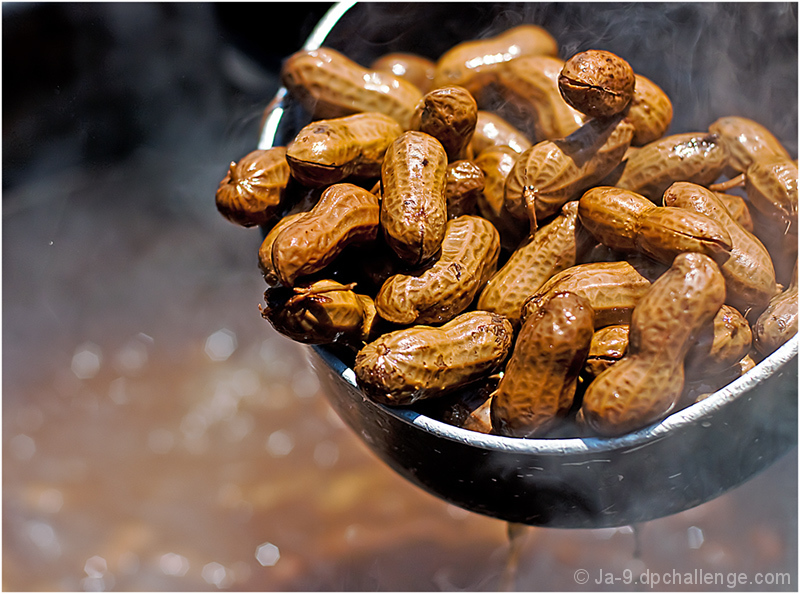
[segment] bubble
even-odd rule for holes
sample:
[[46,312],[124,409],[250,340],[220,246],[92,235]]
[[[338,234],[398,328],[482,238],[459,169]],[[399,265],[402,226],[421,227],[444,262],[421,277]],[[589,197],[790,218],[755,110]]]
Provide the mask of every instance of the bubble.
[[89,379],[95,376],[99,371],[101,365],[102,355],[100,347],[93,343],[87,342],[79,346],[74,353],[71,364],[71,369],[74,375],[80,379]]
[[207,339],[205,345],[205,351],[208,357],[214,361],[226,361],[233,353],[237,347],[237,338],[235,333],[224,328],[211,334]]
[[313,372],[307,371],[301,371],[293,377],[291,384],[292,391],[300,398],[306,398],[313,397],[320,390],[320,384],[318,378]]
[[216,562],[212,562],[205,565],[200,574],[207,583],[214,585],[218,588],[223,588],[228,586],[232,580],[228,574],[228,572],[224,566]]
[[30,460],[34,455],[36,451],[35,441],[30,437],[24,434],[19,434],[12,438],[9,443],[12,452],[17,460],[24,461]]
[[293,439],[290,434],[283,430],[279,430],[271,433],[266,442],[266,450],[274,457],[283,457],[288,455],[293,449],[295,444]]
[[271,543],[265,542],[257,547],[255,555],[257,560],[262,566],[271,567],[275,565],[280,558],[280,553],[278,547]]
[[338,461],[339,455],[339,449],[336,443],[329,441],[322,441],[315,448],[313,455],[315,461],[319,466],[328,468],[333,466]]
[[34,521],[30,522],[26,525],[26,532],[31,541],[48,557],[58,557],[61,553],[61,549],[54,529],[47,523]]
[[138,371],[144,367],[148,360],[148,352],[147,347],[138,336],[128,341],[115,355],[114,360],[114,365],[115,369],[122,373]]
[[129,398],[126,389],[126,381],[124,377],[119,377],[110,382],[109,387],[109,397],[115,404],[120,405],[126,404],[129,400]]
[[107,572],[108,568],[106,560],[102,557],[98,556],[94,556],[85,561],[84,570],[88,577],[93,578],[100,578]]
[[160,569],[165,575],[181,577],[187,573],[190,565],[188,559],[176,553],[168,553],[161,556],[159,563]]
[[704,537],[703,533],[701,529],[695,526],[690,526],[687,531],[688,545],[690,549],[699,549],[702,545],[704,541]]
[[251,396],[256,394],[260,387],[260,380],[258,375],[252,369],[240,369],[234,373],[232,381],[233,388],[240,396]]
[[63,497],[62,492],[54,488],[44,490],[39,496],[38,503],[39,509],[47,513],[57,513],[63,507]]

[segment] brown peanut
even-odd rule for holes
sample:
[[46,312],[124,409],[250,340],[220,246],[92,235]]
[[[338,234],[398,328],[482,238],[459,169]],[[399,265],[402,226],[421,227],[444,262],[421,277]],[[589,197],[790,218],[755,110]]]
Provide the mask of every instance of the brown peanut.
[[751,205],[768,219],[774,221],[776,232],[790,233],[797,234],[798,201],[798,170],[797,163],[787,158],[774,157],[762,159],[751,164],[745,172],[745,190]]
[[500,248],[499,235],[490,222],[480,217],[467,215],[448,221],[441,249],[441,254],[436,263],[418,276],[399,274],[389,278],[382,287],[376,298],[376,307],[382,318],[398,324],[443,323],[463,312],[472,302],[477,293],[495,271]]
[[286,60],[281,71],[281,81],[289,91],[315,119],[335,118],[359,112],[378,112],[394,118],[404,129],[408,129],[416,106],[422,95],[418,88],[404,79],[384,71],[369,71],[333,49],[321,47],[315,50],[303,50],[295,53]]
[[380,215],[380,221],[387,242],[402,260],[412,265],[418,265],[432,258],[441,247],[447,218],[447,208],[445,192],[447,163],[447,155],[440,142],[430,135],[416,131],[408,131],[395,140],[387,151],[383,163],[381,177],[383,196]]
[[709,132],[719,135],[727,147],[730,154],[729,163],[730,172],[734,175],[745,172],[752,163],[767,158],[778,157],[788,160],[790,155],[783,146],[767,128],[748,118],[733,116],[729,116],[718,119],[709,126]]
[[532,295],[552,276],[562,270],[575,265],[577,259],[591,246],[591,238],[582,228],[577,219],[577,202],[573,201],[564,205],[560,214],[549,223],[538,230],[530,240],[516,249],[502,268],[493,275],[481,293],[477,305],[477,309],[495,312],[506,316],[515,326],[519,325],[522,306],[526,299]]
[[514,216],[522,220],[529,219],[534,230],[536,220],[544,219],[556,213],[568,201],[579,198],[580,194],[608,175],[620,162],[632,139],[633,126],[619,116],[610,119],[592,120],[564,139],[540,142],[521,154],[508,176],[505,188],[505,201],[508,211]]
[[382,113],[362,113],[326,120],[318,120],[304,127],[286,147],[286,158],[294,178],[309,187],[321,187],[336,183],[351,176],[365,178],[379,176],[384,155],[388,147],[403,131],[400,125],[392,118]]
[[379,57],[370,65],[370,69],[376,71],[386,71],[406,80],[414,85],[423,93],[428,92],[432,87],[435,68],[435,63],[429,59],[413,53],[401,52],[393,52]]
[[754,345],[759,354],[763,356],[769,355],[798,332],[798,303],[797,264],[795,263],[792,282],[787,289],[772,299],[765,311],[761,314],[753,328],[754,340]]
[[282,284],[292,286],[296,279],[319,271],[332,262],[347,245],[374,240],[378,232],[380,206],[376,196],[364,189],[349,183],[341,183],[328,187],[312,210],[285,227],[275,238],[272,248],[272,260],[275,271]]
[[586,299],[574,293],[565,292],[554,295],[544,307],[524,322],[515,343],[513,352],[497,389],[492,396],[490,408],[493,431],[501,435],[520,437],[535,437],[547,433],[559,419],[565,417],[572,407],[579,373],[586,361],[594,325],[592,308]]
[[630,325],[628,352],[622,359],[597,377],[587,388],[581,408],[583,423],[595,432],[605,435],[617,435],[641,428],[662,418],[673,409],[683,389],[684,381],[684,359],[694,333],[716,315],[725,298],[724,279],[716,264],[707,256],[697,253],[684,253],[676,257],[669,270],[653,284],[634,309]]
[[604,371],[609,368],[621,359],[627,351],[629,328],[628,324],[619,324],[602,327],[596,330],[592,336],[586,361],[582,375],[589,383]]
[[598,262],[572,266],[554,275],[523,303],[521,314],[523,320],[535,314],[556,294],[566,291],[580,295],[588,300],[594,312],[594,319],[597,329],[609,325],[625,324],[629,322],[636,305],[650,288],[652,283],[627,262]]
[[485,177],[480,167],[470,160],[458,160],[448,164],[446,174],[445,194],[447,205],[447,216],[449,220],[460,216],[477,214],[477,206],[478,196],[482,194],[485,186]]
[[482,152],[492,147],[506,146],[518,153],[522,153],[531,146],[530,140],[520,131],[500,116],[492,112],[480,110],[477,113],[476,127],[468,148],[472,153],[474,157],[478,157]]
[[636,79],[633,70],[627,61],[610,52],[601,50],[588,50],[574,55],[565,62],[558,79],[559,89],[566,102],[580,112],[595,118],[609,117],[621,112],[630,102],[633,97]]
[[484,174],[484,188],[477,198],[478,213],[493,224],[500,234],[502,247],[510,251],[515,249],[526,234],[528,225],[511,216],[506,209],[504,196],[506,179],[514,164],[519,157],[519,153],[507,146],[498,146],[485,149],[474,161]]
[[668,136],[643,146],[628,157],[621,166],[621,174],[609,180],[609,184],[637,192],[658,203],[667,187],[677,181],[687,181],[706,186],[718,178],[728,162],[729,151],[718,135],[700,132],[679,134]]
[[649,79],[636,73],[634,93],[627,112],[627,118],[634,126],[634,134],[631,144],[635,147],[640,147],[660,139],[668,130],[673,118],[673,109],[671,101],[661,88]]
[[741,196],[720,192],[714,192],[717,197],[723,204],[732,218],[747,231],[753,234],[754,230],[754,223],[747,203]]
[[285,191],[290,178],[290,170],[286,158],[286,149],[282,147],[274,147],[270,149],[253,151],[238,161],[230,164],[228,173],[220,183],[216,193],[215,202],[218,210],[227,220],[245,227],[273,224],[278,217],[284,202]]
[[458,86],[448,86],[434,89],[423,96],[416,108],[410,125],[411,129],[420,131],[428,134],[439,140],[446,152],[449,162],[465,158],[465,152],[474,132],[477,122],[477,113],[478,109],[475,100],[467,90]]
[[352,289],[352,285],[345,285],[329,280],[320,280],[311,284],[290,289],[285,287],[269,288],[265,293],[266,307],[260,308],[262,317],[270,322],[276,331],[296,341],[308,344],[321,344],[340,343],[356,346],[372,338],[376,321],[376,311],[372,299],[365,295],[356,294]]
[[433,88],[450,85],[464,86],[474,97],[479,98],[482,90],[495,80],[497,68],[503,63],[527,55],[558,55],[558,46],[556,40],[544,29],[535,25],[521,25],[507,30],[496,36],[480,40],[466,41],[456,45],[440,56],[436,64],[433,83]]
[[695,379],[704,375],[710,376],[718,374],[737,364],[744,357],[748,354],[752,343],[752,331],[747,321],[739,311],[728,305],[723,305],[711,321],[697,331],[685,358],[685,373],[687,378]]
[[665,191],[663,198],[664,205],[680,207],[713,219],[727,232],[731,242],[730,257],[719,264],[726,282],[726,302],[741,311],[746,312],[751,309],[761,312],[778,292],[773,266],[769,253],[760,241],[736,222],[716,195],[706,188],[687,182],[676,182]]
[[305,211],[287,215],[280,219],[270,231],[266,235],[259,248],[258,256],[259,260],[259,266],[265,281],[269,286],[274,287],[280,283],[280,279],[273,264],[272,257],[273,246],[276,238],[283,229],[305,215]]
[[416,326],[384,334],[361,349],[356,357],[354,369],[358,384],[368,396],[381,403],[392,405],[407,405],[419,400],[440,396],[469,384],[498,370],[508,356],[513,341],[513,333],[510,322],[502,316],[486,312],[472,311],[460,315],[440,327]]

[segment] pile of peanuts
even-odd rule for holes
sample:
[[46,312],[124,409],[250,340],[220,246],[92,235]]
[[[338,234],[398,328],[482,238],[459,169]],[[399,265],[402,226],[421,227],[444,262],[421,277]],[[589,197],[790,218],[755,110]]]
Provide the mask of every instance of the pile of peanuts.
[[390,406],[412,406],[446,422],[475,431],[524,438],[576,435],[618,435],[642,428],[709,395],[744,374],[797,332],[797,164],[773,134],[756,122],[737,116],[719,118],[703,131],[668,135],[674,108],[665,92],[614,53],[593,49],[559,60],[557,41],[542,27],[522,24],[491,38],[460,43],[434,61],[409,53],[387,54],[365,68],[329,47],[297,52],[283,64],[282,83],[311,119],[287,145],[255,151],[232,163],[215,196],[218,212],[237,225],[260,227],[265,236],[257,258],[267,286],[260,314],[280,333],[306,344],[330,345],[354,369],[360,389],[371,399]]

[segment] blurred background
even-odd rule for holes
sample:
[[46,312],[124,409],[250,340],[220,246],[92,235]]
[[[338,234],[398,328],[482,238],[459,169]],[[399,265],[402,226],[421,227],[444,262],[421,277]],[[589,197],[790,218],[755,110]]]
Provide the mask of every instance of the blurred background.
[[[407,483],[373,456],[331,411],[301,347],[275,333],[257,312],[265,286],[255,263],[260,234],[231,225],[216,212],[213,195],[229,164],[256,147],[262,111],[278,88],[281,61],[300,47],[329,3],[212,4],[3,3],[3,589],[19,591],[186,590],[495,590],[505,587],[509,544],[505,523],[456,508]],[[797,449],[748,483],[700,507],[639,526],[594,530],[529,529],[521,540],[515,586],[521,590],[632,590],[624,583],[577,585],[574,572],[656,571],[772,572],[788,574],[782,586],[743,584],[734,590],[797,590]],[[790,101],[786,113],[771,114],[776,134],[797,154],[797,4],[740,5],[731,18],[752,35],[766,35],[788,59],[775,66],[774,86],[754,88],[723,67],[720,72],[755,101],[753,118],[766,98]],[[767,68],[768,62],[738,37],[722,48],[751,68]],[[684,25],[694,17],[677,5],[668,11],[655,6],[649,15]],[[708,124],[727,108],[714,103],[692,116]],[[753,12],[763,11],[768,34],[749,28]],[[677,88],[692,86],[685,73],[662,73]],[[573,54],[581,31],[576,26],[562,53]],[[701,65],[720,56],[699,51],[694,58]],[[627,11],[627,5],[607,5],[611,15]]]

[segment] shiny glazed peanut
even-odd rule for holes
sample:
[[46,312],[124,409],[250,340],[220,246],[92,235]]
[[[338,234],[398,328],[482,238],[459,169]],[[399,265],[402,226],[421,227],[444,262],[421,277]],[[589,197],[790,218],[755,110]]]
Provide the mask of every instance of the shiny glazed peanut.
[[358,346],[363,342],[371,339],[376,319],[376,311],[372,299],[365,295],[356,294],[352,289],[352,285],[345,285],[329,280],[321,280],[310,284],[297,287],[293,290],[283,287],[268,289],[265,293],[266,308],[260,308],[262,317],[270,322],[276,331],[296,341],[308,344],[321,344],[340,343]]
[[554,295],[544,307],[524,322],[515,343],[513,352],[496,391],[492,396],[490,408],[493,432],[501,435],[517,437],[535,437],[546,433],[560,419],[566,416],[572,406],[579,374],[586,360],[594,326],[592,309],[587,300],[577,294],[565,292]]
[[713,192],[722,203],[733,219],[748,232],[753,233],[754,229],[754,224],[747,202],[741,196],[720,192]]
[[293,177],[305,185],[312,187],[323,187],[343,180],[351,176],[360,177],[378,177],[386,149],[403,131],[401,127],[392,117],[373,112],[356,114],[327,120],[319,120],[304,127],[286,147],[286,158]]
[[430,135],[416,131],[408,131],[395,140],[387,151],[382,165],[381,182],[383,193],[380,216],[380,221],[387,242],[402,260],[412,265],[418,265],[428,260],[436,254],[443,240],[447,214],[445,190],[447,163],[447,156],[440,142]]
[[302,50],[289,57],[283,65],[281,76],[282,83],[287,89],[315,119],[335,118],[359,112],[380,112],[393,118],[405,129],[409,128],[412,115],[422,95],[418,88],[404,79],[388,72],[367,70],[335,50],[323,47],[315,50]]
[[687,181],[702,185],[708,185],[718,178],[728,162],[729,154],[726,146],[717,135],[699,132],[671,135],[650,143],[631,154],[623,164],[621,174],[614,182],[613,178],[608,184],[634,191],[645,196],[657,204],[667,187],[677,181]]
[[429,59],[416,54],[404,52],[393,52],[379,57],[370,65],[370,69],[376,71],[386,71],[406,80],[418,88],[423,94],[431,90],[435,69],[435,63]]
[[798,332],[798,299],[797,276],[797,264],[795,264],[792,281],[787,289],[772,299],[767,308],[758,319],[753,328],[754,340],[754,345],[757,351],[763,356],[769,355]]
[[627,262],[598,262],[575,265],[554,275],[523,303],[521,314],[523,320],[535,314],[556,294],[566,291],[580,295],[588,300],[594,312],[594,319],[597,329],[608,325],[627,324],[636,305],[650,288],[652,283]]
[[500,248],[499,235],[489,221],[477,216],[463,216],[448,222],[441,248],[441,254],[435,264],[419,275],[398,274],[388,279],[376,297],[376,307],[382,318],[398,324],[440,323],[448,321],[465,310],[472,302],[478,291],[495,271]]
[[561,59],[549,56],[526,56],[508,62],[498,69],[495,87],[500,96],[497,109],[523,124],[525,131],[538,141],[564,138],[579,128],[585,123],[586,117],[567,103],[559,91],[558,77],[565,63]]
[[775,221],[775,231],[780,232],[797,234],[798,198],[798,168],[795,161],[777,157],[763,159],[755,162],[748,167],[745,174],[745,189],[747,196],[754,208],[770,220]]
[[508,176],[505,189],[505,203],[510,213],[520,219],[528,219],[533,222],[553,215],[568,201],[579,198],[581,193],[604,178],[619,164],[629,145],[633,132],[633,126],[619,117],[605,120],[592,120],[566,138],[538,143],[523,153],[518,159]]
[[633,96],[636,79],[632,68],[626,61],[611,52],[600,50],[589,50],[573,55],[564,65],[558,79],[559,90],[567,103],[577,110],[591,117],[610,117],[622,111],[630,102]]
[[284,199],[285,190],[290,178],[290,171],[286,158],[286,149],[282,147],[275,147],[270,149],[253,151],[238,161],[230,164],[228,173],[220,183],[216,193],[215,202],[218,210],[227,220],[245,227],[271,224],[278,218]]
[[411,123],[411,129],[416,130],[429,134],[439,140],[446,151],[449,162],[466,157],[465,152],[474,132],[477,122],[477,113],[478,109],[475,100],[467,90],[458,86],[448,86],[434,89],[423,96],[416,108]]
[[445,192],[447,207],[447,216],[449,220],[460,216],[477,214],[477,206],[478,196],[482,194],[485,186],[485,177],[480,167],[470,160],[457,160],[447,165]]
[[728,305],[723,305],[711,321],[697,331],[685,358],[685,369],[686,377],[694,379],[705,375],[709,376],[718,374],[735,365],[748,354],[752,343],[752,331],[747,321],[739,311]]
[[375,240],[378,232],[380,206],[377,197],[360,187],[345,182],[328,187],[312,210],[285,227],[275,238],[272,248],[272,260],[275,271],[282,284],[292,286],[296,279],[319,271],[332,262],[347,245]]
[[258,256],[259,260],[259,266],[265,281],[269,286],[273,287],[279,284],[280,280],[272,262],[272,250],[275,240],[281,231],[290,224],[294,222],[299,218],[305,215],[305,211],[283,216],[266,235],[259,248]]
[[504,196],[505,181],[519,154],[508,146],[498,146],[486,149],[474,161],[484,174],[484,189],[477,197],[478,213],[492,223],[500,234],[502,248],[509,251],[513,251],[528,233],[529,225],[511,216],[505,207]]
[[474,157],[478,157],[482,152],[490,148],[500,146],[506,146],[518,153],[522,153],[531,146],[530,140],[520,131],[500,116],[488,111],[478,110],[476,126],[468,148],[472,153]]
[[661,88],[649,79],[636,73],[634,94],[627,111],[627,118],[634,126],[634,134],[631,144],[635,147],[640,147],[659,139],[666,133],[672,121],[673,115],[673,109],[671,101]]
[[532,238],[514,251],[502,268],[493,275],[480,294],[477,305],[478,309],[499,313],[510,319],[515,326],[519,325],[522,306],[526,299],[535,293],[543,283],[560,271],[575,265],[577,259],[591,246],[591,238],[582,228],[577,219],[577,202],[573,201],[565,204],[560,214],[549,223],[538,230]]
[[507,30],[493,37],[480,40],[466,41],[456,45],[443,54],[437,61],[434,75],[433,88],[450,85],[456,85],[464,87],[478,99],[482,90],[495,79],[495,75],[499,65],[526,55],[558,55],[558,46],[556,40],[544,29],[535,25],[521,25]]
[[763,244],[752,234],[747,231],[734,220],[718,197],[708,189],[688,182],[677,182],[669,187],[664,194],[663,199],[664,206],[674,206],[686,209],[708,217],[717,222],[729,235],[731,242],[730,257],[719,264],[726,281],[727,303],[743,312],[750,310],[761,311],[778,292],[773,265],[769,254]]
[[620,360],[627,351],[629,328],[628,324],[618,324],[597,329],[593,334],[582,374],[589,383],[600,374]]
[[502,316],[486,312],[472,311],[460,315],[440,327],[417,326],[384,334],[361,349],[356,357],[354,369],[358,384],[368,396],[381,403],[392,405],[407,405],[419,400],[443,395],[497,371],[508,356],[512,345],[513,333],[510,322]]
[[789,154],[783,146],[768,129],[753,120],[743,117],[729,116],[718,119],[709,126],[709,131],[720,136],[730,152],[729,166],[733,174],[742,173],[754,162],[767,158],[778,157],[788,160],[790,158]]
[[635,307],[631,320],[628,351],[622,359],[595,379],[588,387],[584,395],[581,412],[585,426],[602,435],[617,435],[641,428],[662,418],[672,410],[683,389],[684,381],[684,359],[694,333],[714,317],[723,303],[725,295],[724,279],[716,264],[704,254],[685,253],[677,256],[669,270],[655,282]]

